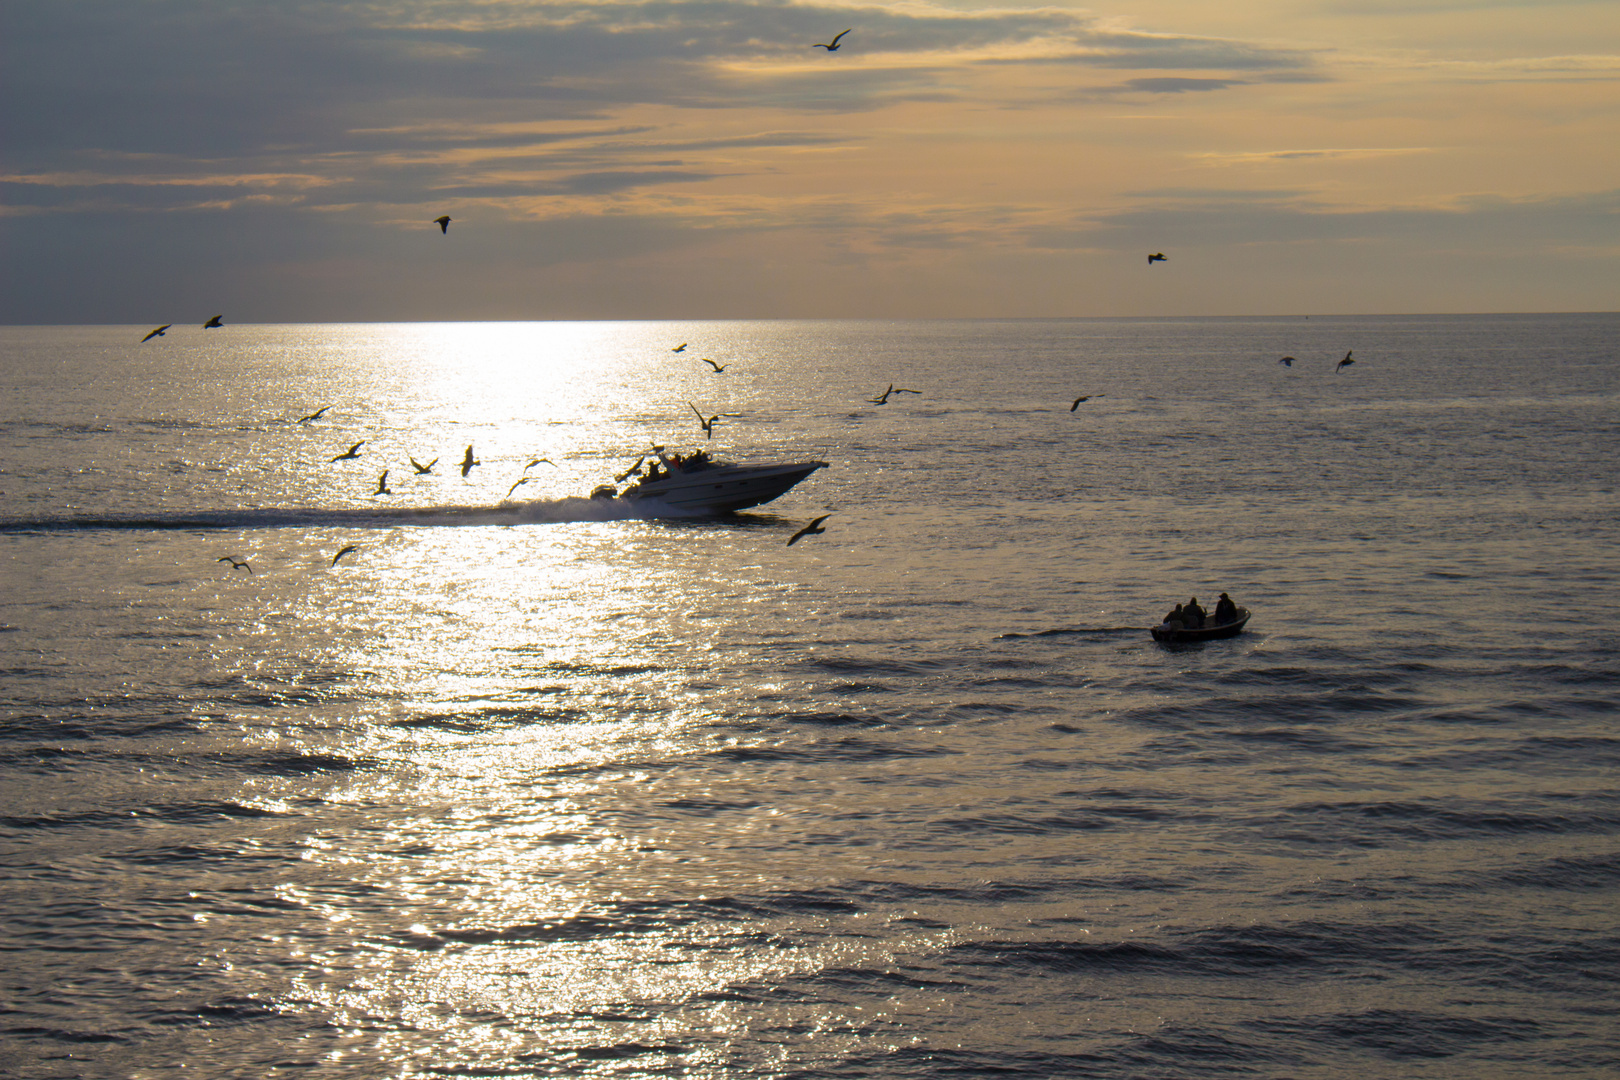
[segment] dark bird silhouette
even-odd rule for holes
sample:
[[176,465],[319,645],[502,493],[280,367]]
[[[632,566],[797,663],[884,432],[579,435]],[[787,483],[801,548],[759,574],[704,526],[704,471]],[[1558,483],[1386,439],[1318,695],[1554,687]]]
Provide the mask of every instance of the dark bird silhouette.
[[1167,261],[1167,257],[1162,253],[1156,253],[1152,254],[1149,254],[1147,258],[1150,265],[1157,261]]
[[439,459],[437,457],[425,464],[417,462],[414,457],[407,457],[413,467],[416,475],[430,474],[433,467]]
[[345,452],[334,457],[329,461],[333,462],[350,459],[356,459],[359,455],[359,448],[364,445],[365,439],[353,445]]
[[204,324],[202,328],[222,328],[223,326],[221,315],[216,315]]
[[725,371],[728,365],[720,365],[711,359],[703,358],[702,362],[708,364],[713,368],[715,373],[720,373]]
[[313,413],[299,418],[298,423],[307,423],[320,418],[323,414],[332,407],[328,405],[320,408]]
[[1335,366],[1335,374],[1344,367],[1353,365],[1355,361],[1351,357],[1353,350],[1347,351],[1346,356]]
[[392,495],[391,491],[387,486],[387,479],[389,470],[384,470],[378,480],[378,484],[377,489],[372,493],[375,495]]
[[517,487],[529,482],[536,478],[522,477],[511,486],[505,496],[509,498]]
[[615,483],[623,483],[628,477],[637,472],[645,459],[645,455],[641,455],[637,460],[630,468],[615,477]]
[[358,550],[358,545],[349,545],[344,547],[335,554],[331,562],[331,566],[335,566],[341,558],[345,555]]
[[1291,367],[1295,359],[1290,356],[1286,356],[1279,359],[1278,363],[1284,366]]
[[545,458],[537,458],[528,462],[524,468],[526,470],[540,464],[550,464],[554,467],[558,467],[555,462]]
[[847,29],[835,36],[830,44],[815,43],[811,47],[821,47],[830,51],[837,51],[840,47],[839,43],[841,38],[851,31]]
[[473,448],[470,444],[466,449],[463,461],[461,463],[461,475],[465,478],[474,466],[481,464],[481,462],[475,459],[473,453]]
[[443,215],[436,219],[434,219],[436,223],[440,225],[442,233],[447,234],[448,229],[448,225],[453,219],[447,215]]
[[791,546],[804,536],[824,533],[825,529],[820,526],[831,514],[818,517],[794,534],[787,542],[787,546]]
[[230,556],[225,556],[215,560],[218,562],[227,562],[231,563],[233,570],[238,569],[246,569],[250,574],[254,574],[252,568],[246,560],[238,560]]
[[1093,397],[1100,397],[1104,394],[1094,394],[1092,395],[1087,395],[1076,398],[1071,406],[1070,411],[1073,412],[1077,410],[1079,404],[1089,401]]
[[705,420],[702,414],[695,405],[689,402],[689,405],[697,416],[699,420],[701,429],[705,431],[708,438],[712,439],[713,431],[713,427],[721,417],[717,415],[712,416]]
[[165,331],[170,328],[173,324],[165,324],[156,328],[150,332],[142,339],[142,343],[154,337],[158,337],[165,336]]
[[675,353],[679,353],[685,351],[687,347],[687,343],[683,343],[678,346],[673,348],[671,351]]
[[890,395],[896,393],[902,393],[921,394],[921,392],[913,389],[897,388],[891,383],[886,390],[877,398],[869,399],[874,405],[882,405],[886,403]]

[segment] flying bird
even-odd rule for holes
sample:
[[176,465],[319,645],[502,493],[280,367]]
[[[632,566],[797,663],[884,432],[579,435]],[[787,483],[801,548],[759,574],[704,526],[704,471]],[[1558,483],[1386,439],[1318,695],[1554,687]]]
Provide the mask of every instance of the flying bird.
[[702,358],[702,362],[708,364],[713,368],[715,373],[720,373],[726,370],[727,365],[721,365],[712,360],[707,358]]
[[1342,360],[1335,366],[1335,374],[1344,367],[1353,365],[1355,361],[1351,357],[1353,350],[1350,350]]
[[831,514],[818,517],[794,534],[787,542],[787,546],[791,546],[806,535],[823,534],[826,530],[820,526]]
[[646,455],[642,455],[629,469],[615,477],[615,483],[623,483],[628,477],[637,472],[645,459]]
[[1151,264],[1157,261],[1167,261],[1167,257],[1162,253],[1156,253],[1148,255],[1148,263]]
[[675,353],[679,353],[685,351],[687,347],[687,343],[683,343],[678,346],[673,348],[671,351]]
[[434,222],[440,225],[442,233],[447,234],[448,229],[448,225],[453,219],[447,215],[443,215],[438,218],[434,219]]
[[1286,356],[1279,359],[1278,363],[1287,367],[1291,367],[1295,359],[1291,356]]
[[511,486],[506,494],[509,499],[517,487],[529,482],[536,478],[525,477],[519,479]]
[[203,329],[212,328],[219,328],[223,327],[222,318],[220,315],[215,315],[203,325]]
[[437,457],[433,459],[425,465],[416,461],[413,457],[407,457],[413,467],[416,475],[430,474],[433,467],[439,459]]
[[712,416],[705,420],[702,414],[695,405],[689,402],[689,405],[697,416],[700,422],[700,426],[706,433],[708,438],[712,439],[713,431],[713,426],[721,418],[717,415]]
[[377,490],[372,493],[375,495],[392,495],[391,491],[387,486],[387,479],[389,470],[384,470],[378,480]]
[[173,324],[165,324],[156,328],[150,332],[142,339],[142,343],[154,337],[165,336],[165,331],[170,328]]
[[1104,394],[1093,394],[1079,397],[1075,399],[1069,411],[1073,412],[1076,411],[1079,404],[1089,401],[1091,397],[1100,397]]
[[354,444],[345,452],[334,457],[329,461],[333,462],[350,459],[356,459],[359,455],[359,450],[366,440],[363,440]]
[[475,459],[473,453],[473,448],[470,443],[466,449],[464,458],[461,464],[461,475],[465,478],[474,466],[481,464],[481,462]]
[[298,423],[307,423],[320,418],[320,417],[333,406],[328,405],[320,408],[312,414],[299,418]]
[[248,562],[244,560],[238,560],[230,556],[223,556],[216,560],[216,562],[227,562],[231,563],[233,570],[238,569],[247,569],[251,576],[254,572]]
[[538,458],[530,461],[524,466],[525,471],[539,464],[550,464],[554,467],[560,467],[549,459],[543,458]]
[[335,566],[341,558],[345,555],[358,550],[358,545],[349,545],[344,547],[335,554],[331,562],[331,566]]
[[817,43],[812,45],[812,47],[821,47],[830,51],[837,51],[840,47],[839,43],[841,38],[851,31],[847,29],[835,36],[830,44],[825,44]]
[[913,389],[897,388],[891,383],[886,390],[877,398],[869,399],[873,404],[878,405],[886,404],[887,400],[892,393],[902,393],[921,394],[921,392]]

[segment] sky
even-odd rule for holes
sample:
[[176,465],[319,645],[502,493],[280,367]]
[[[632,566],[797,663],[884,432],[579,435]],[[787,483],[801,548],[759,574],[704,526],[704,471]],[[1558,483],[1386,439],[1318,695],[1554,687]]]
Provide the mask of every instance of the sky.
[[[0,0],[0,321],[11,324],[362,321],[561,319],[1055,317],[1620,310],[1620,3],[1480,0],[1102,0],[1095,6],[943,0],[846,5],[738,0]],[[847,28],[838,51],[815,48]]]

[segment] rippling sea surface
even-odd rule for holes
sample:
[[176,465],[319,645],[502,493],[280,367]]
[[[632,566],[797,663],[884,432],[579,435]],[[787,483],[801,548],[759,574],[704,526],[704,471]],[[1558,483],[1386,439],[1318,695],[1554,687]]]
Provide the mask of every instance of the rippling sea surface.
[[[20,1078],[115,1077],[1597,1077],[1620,1073],[1620,498],[1620,315],[1017,322],[745,322],[177,327],[141,345],[147,327],[0,328],[0,1073]],[[720,520],[650,519],[586,496],[655,443],[746,461],[819,459],[830,463],[775,503]],[[1254,612],[1248,633],[1228,641],[1165,648],[1145,632],[1175,601],[1227,592]],[[706,441],[691,407],[722,418]],[[826,533],[785,542],[823,513]]]

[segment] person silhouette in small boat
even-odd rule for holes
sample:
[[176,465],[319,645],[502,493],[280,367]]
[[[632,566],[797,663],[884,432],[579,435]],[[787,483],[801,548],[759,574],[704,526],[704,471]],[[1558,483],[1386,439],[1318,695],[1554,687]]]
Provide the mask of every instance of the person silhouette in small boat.
[[1178,602],[1173,609],[1165,616],[1163,621],[1166,626],[1178,630],[1184,627],[1183,610],[1183,606]]
[[1205,623],[1206,613],[1198,604],[1196,597],[1192,597],[1182,609],[1182,619],[1185,629],[1202,629]]
[[1228,624],[1237,621],[1238,615],[1237,605],[1231,599],[1226,592],[1222,592],[1214,610],[1214,625],[1219,626]]

